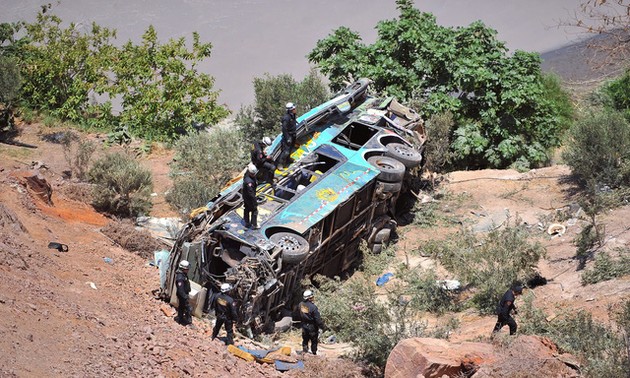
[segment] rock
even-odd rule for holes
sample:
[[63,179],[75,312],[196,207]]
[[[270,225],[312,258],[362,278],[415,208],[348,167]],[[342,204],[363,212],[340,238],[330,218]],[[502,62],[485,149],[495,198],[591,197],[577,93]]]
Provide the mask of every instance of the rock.
[[162,304],[160,308],[161,311],[168,317],[172,317],[174,314],[174,309],[170,306],[166,304]]
[[393,349],[388,359],[385,370],[385,377],[415,377],[436,378],[445,376],[469,376],[473,374],[475,378],[486,378],[504,376],[516,376],[525,371],[536,377],[574,377],[578,372],[577,360],[573,356],[566,354],[560,355],[557,347],[550,339],[536,336],[517,336],[506,348],[496,347],[490,344],[469,342],[453,343],[443,340],[424,338],[418,338],[403,340]]
[[424,376],[428,378],[438,378],[444,375],[451,376],[456,376],[476,371],[476,366],[485,360],[491,359],[494,353],[492,345],[481,343],[467,342],[459,344],[452,344],[444,340],[428,338],[415,338],[403,340],[393,349],[388,359],[385,370],[385,377],[389,378],[400,377],[415,377]]

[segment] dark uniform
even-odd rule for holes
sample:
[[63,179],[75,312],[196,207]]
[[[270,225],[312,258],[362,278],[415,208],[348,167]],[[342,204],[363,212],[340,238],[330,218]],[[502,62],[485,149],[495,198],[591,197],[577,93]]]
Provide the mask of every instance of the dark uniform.
[[189,294],[191,290],[189,280],[186,273],[180,270],[179,269],[176,273],[175,283],[176,281],[176,293],[178,301],[178,315],[176,319],[178,323],[183,325],[187,325],[192,323],[191,309],[189,303]]
[[263,180],[266,182],[271,182],[273,178],[273,173],[276,168],[274,164],[270,161],[268,157],[264,151],[264,144],[258,141],[253,143],[252,148],[250,152],[251,156],[251,161],[262,173]]
[[308,352],[308,342],[311,341],[311,352],[317,355],[318,339],[319,330],[325,328],[316,305],[309,300],[299,303],[299,311],[302,327],[302,345],[304,354]]
[[287,110],[287,112],[282,118],[282,139],[281,146],[282,150],[279,158],[278,165],[288,165],[288,161],[294,144],[296,139],[297,125],[296,116],[293,112],[293,110]]
[[505,325],[508,325],[510,330],[510,335],[514,335],[517,329],[517,325],[514,319],[511,315],[511,311],[514,310],[516,313],[516,308],[514,304],[515,298],[514,294],[513,289],[509,289],[503,296],[500,301],[497,308],[498,319],[493,330],[493,333],[499,332]]
[[212,339],[216,338],[222,325],[225,324],[225,328],[227,333],[227,338],[226,345],[233,345],[233,327],[234,323],[237,319],[237,315],[234,301],[227,293],[220,293],[216,298],[214,307],[216,316],[216,323],[213,330]]
[[248,172],[244,175],[243,184],[243,191],[244,211],[244,215],[245,227],[249,228],[253,227],[254,228],[258,228],[257,219],[258,212],[257,209],[257,204],[256,195],[257,181],[254,175],[252,175]]

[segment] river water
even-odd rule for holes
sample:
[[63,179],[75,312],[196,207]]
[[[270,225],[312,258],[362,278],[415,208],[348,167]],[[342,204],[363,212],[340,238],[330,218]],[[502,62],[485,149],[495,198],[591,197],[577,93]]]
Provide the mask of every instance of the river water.
[[[375,25],[380,20],[397,18],[398,13],[394,0],[185,0],[181,1],[155,0],[65,0],[53,6],[53,12],[66,21],[88,25],[92,22],[118,30],[118,40],[122,43],[129,39],[137,41],[149,25],[154,25],[162,42],[172,38],[186,37],[190,42],[193,30],[199,32],[202,40],[213,44],[212,57],[201,65],[199,69],[216,77],[215,88],[221,90],[219,100],[235,112],[242,105],[251,104],[254,99],[252,80],[267,73],[273,75],[288,73],[300,81],[310,68],[306,56],[318,41],[340,26],[346,26],[360,34],[366,43],[372,43],[376,37]],[[439,24],[447,26],[465,26],[476,20],[481,20],[487,25],[497,30],[499,39],[505,41],[511,50],[519,49],[529,51],[546,52],[567,44],[580,37],[556,26],[560,21],[570,18],[577,9],[581,0],[416,0],[416,8],[435,14]],[[0,22],[15,21],[21,19],[32,21],[40,6],[52,0],[0,0]]]

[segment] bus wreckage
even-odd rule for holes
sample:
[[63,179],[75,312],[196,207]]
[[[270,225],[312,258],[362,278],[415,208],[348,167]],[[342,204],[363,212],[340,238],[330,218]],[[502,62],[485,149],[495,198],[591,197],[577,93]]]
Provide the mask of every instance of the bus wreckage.
[[[396,201],[404,187],[405,173],[422,164],[422,151],[426,136],[423,123],[418,114],[391,98],[378,98],[368,94],[369,79],[360,79],[328,101],[312,109],[298,118],[296,150],[291,154],[292,163],[285,169],[276,171],[273,183],[260,183],[257,189],[259,229],[247,229],[243,222],[242,173],[180,229],[170,253],[168,269],[161,285],[160,296],[176,306],[175,274],[179,261],[184,259],[190,262],[189,278],[191,282],[190,302],[193,315],[200,317],[208,310],[212,296],[225,281],[234,286],[231,294],[237,305],[238,319],[237,324],[251,335],[273,330],[275,322],[290,310],[294,298],[299,298],[300,283],[303,278],[320,274],[331,277],[350,271],[361,260],[360,243],[364,239],[375,253],[388,242],[396,223],[393,217]],[[276,158],[280,155],[281,134],[267,149],[268,155]]]

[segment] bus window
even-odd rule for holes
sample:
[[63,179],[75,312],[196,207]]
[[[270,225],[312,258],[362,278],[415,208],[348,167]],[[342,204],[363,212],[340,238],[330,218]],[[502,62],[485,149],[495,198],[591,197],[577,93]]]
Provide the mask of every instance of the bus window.
[[337,144],[356,151],[363,147],[378,131],[378,130],[363,124],[354,122],[345,127],[343,131],[335,137],[332,141]]

